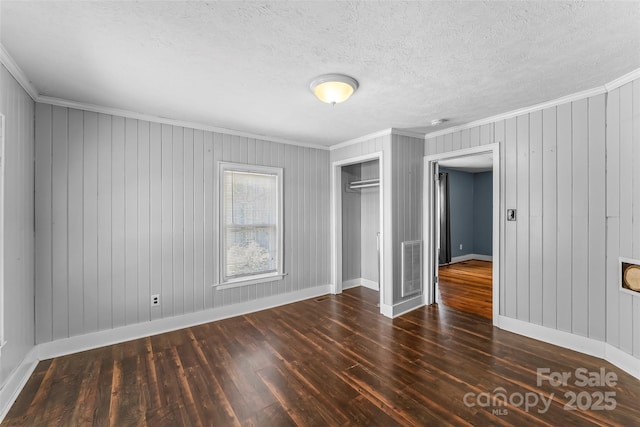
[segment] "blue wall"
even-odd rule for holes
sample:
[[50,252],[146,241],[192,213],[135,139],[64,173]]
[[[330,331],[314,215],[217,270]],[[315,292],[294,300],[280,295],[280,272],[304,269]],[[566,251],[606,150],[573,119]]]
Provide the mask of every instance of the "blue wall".
[[492,220],[493,174],[492,172],[474,173],[474,253],[484,255],[492,255]]
[[[451,235],[451,257],[458,257],[469,254],[492,255],[492,172],[485,172],[475,174],[441,168],[441,171],[449,174]],[[459,248],[462,243],[462,250]]]

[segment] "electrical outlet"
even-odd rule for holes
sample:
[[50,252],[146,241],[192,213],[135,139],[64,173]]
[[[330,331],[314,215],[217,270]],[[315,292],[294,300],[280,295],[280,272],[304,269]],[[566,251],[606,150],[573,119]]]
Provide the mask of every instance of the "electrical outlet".
[[463,249],[463,245],[461,243],[459,246],[460,251],[461,250]]
[[153,294],[155,295],[151,295],[151,306],[159,306],[160,304],[160,295],[158,294]]

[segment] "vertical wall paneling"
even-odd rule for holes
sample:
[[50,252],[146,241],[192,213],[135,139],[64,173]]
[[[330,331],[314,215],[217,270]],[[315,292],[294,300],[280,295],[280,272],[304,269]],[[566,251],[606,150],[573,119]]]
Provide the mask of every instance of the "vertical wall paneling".
[[150,262],[151,242],[151,225],[150,208],[151,204],[150,193],[150,161],[151,157],[150,144],[150,123],[146,121],[138,121],[137,136],[137,200],[133,201],[137,208],[137,251],[137,285],[138,321],[147,321],[151,319],[150,309],[151,279],[151,266]]
[[173,284],[173,193],[173,131],[172,126],[165,124],[161,124],[161,200],[162,256],[160,264],[162,273],[161,278],[161,311],[163,317],[174,315],[173,300],[174,291]]
[[125,325],[139,322],[138,309],[139,304],[138,297],[139,284],[138,269],[138,243],[138,196],[138,120],[127,118],[125,122],[124,180],[125,190]]
[[97,113],[84,112],[83,157],[83,222],[83,277],[82,281],[84,290],[83,312],[84,316],[82,331],[98,331],[98,276],[97,272],[98,260],[98,117]]
[[36,143],[35,148],[35,228],[37,236],[37,243],[35,247],[35,258],[37,259],[35,273],[37,285],[35,291],[35,323],[41,327],[36,328],[36,344],[52,340],[52,325],[53,321],[52,308],[52,231],[52,111],[51,105],[36,104],[36,115],[42,119],[36,121],[35,134]]
[[173,275],[172,279],[173,289],[173,305],[174,315],[184,314],[184,264],[185,260],[184,241],[184,182],[185,178],[184,163],[184,128],[175,126],[172,128],[173,134],[173,144],[172,166],[173,176],[172,180],[173,188],[172,212],[173,222],[172,237],[173,235],[172,252]]
[[[37,164],[36,183],[38,206],[37,226],[40,231],[37,270],[38,307],[37,340],[41,342],[237,303],[327,284],[329,280],[329,213],[327,208],[329,199],[329,153],[325,151],[121,117],[37,104],[36,129]],[[221,160],[283,167],[285,179],[285,239],[284,252],[287,277],[282,280],[223,290],[214,290],[218,280],[217,165]],[[150,297],[154,294],[160,294],[160,307],[150,307]]]
[[517,280],[517,315],[519,320],[529,321],[530,298],[531,298],[529,285],[530,263],[529,255],[530,253],[530,208],[529,199],[530,195],[529,178],[529,158],[530,154],[529,141],[529,114],[517,117],[516,127],[517,149],[517,162],[516,167],[517,182],[516,187],[517,189],[516,202],[518,209],[517,222]]
[[[636,79],[632,84],[633,99],[632,104],[632,115],[633,129],[632,133],[633,145],[633,154],[632,158],[633,170],[633,180],[632,185],[634,193],[633,204],[633,229],[632,233],[633,237],[633,259],[640,259],[640,166],[640,133],[640,80]],[[640,296],[633,297],[633,318],[632,323],[635,325],[633,331],[633,354],[640,359]]]
[[69,332],[75,335],[82,331],[84,316],[83,310],[84,306],[83,283],[83,181],[83,111],[70,109],[68,113],[68,167],[67,171],[68,177],[68,209],[67,213],[68,221],[68,306]]
[[53,317],[52,326],[52,340],[67,337],[69,328],[68,291],[68,259],[67,230],[68,218],[67,214],[68,204],[68,170],[67,166],[68,128],[67,109],[60,107],[54,106],[52,113],[52,235],[52,283],[53,287],[52,308]]
[[212,286],[218,282],[218,247],[217,243],[220,238],[217,225],[218,215],[216,210],[218,197],[218,193],[216,174],[216,168],[217,162],[221,160],[221,145],[213,143],[219,138],[219,134],[214,134],[208,131],[204,135],[204,148],[205,152],[204,173],[204,200],[205,212],[204,221],[205,239],[204,246],[205,244],[204,264],[205,268],[204,307],[214,307],[214,294]]
[[[632,258],[633,240],[631,232],[633,228],[633,166],[632,162],[633,156],[633,147],[632,134],[633,130],[632,119],[632,110],[633,106],[632,95],[632,83],[628,83],[620,88],[619,126],[620,156],[619,174],[620,190],[619,225],[620,229],[619,238],[619,256]],[[619,311],[620,315],[620,348],[626,352],[631,353],[633,349],[633,301],[634,296],[624,293],[620,293]]]
[[557,328],[564,331],[571,332],[572,328],[572,222],[573,215],[572,208],[572,149],[571,104],[564,104],[557,107],[557,164],[562,166],[558,168],[557,198],[558,202],[557,265]]
[[205,150],[205,143],[204,132],[200,130],[195,130],[193,138],[193,199],[194,203],[193,210],[193,236],[194,276],[192,288],[193,300],[193,311],[203,310],[205,300],[203,292],[205,286],[210,287],[212,283],[207,284],[205,272],[205,242],[206,238],[204,229],[206,216],[205,203],[205,199],[212,199],[212,197],[205,197],[204,182],[205,182],[204,165],[207,160],[212,154],[212,149]]
[[183,273],[183,302],[184,312],[189,313],[194,311],[194,279],[195,281],[194,236],[195,221],[194,212],[194,130],[185,128],[184,132],[183,147],[184,145],[183,160],[184,181],[183,186],[183,228],[184,232],[183,249],[184,256]]
[[[500,244],[501,252],[492,254],[503,260],[506,246],[506,237],[504,232],[505,226],[504,222],[506,216],[504,212],[506,208],[505,204],[506,200],[506,177],[505,132],[505,126],[506,122],[503,119],[494,124],[494,138],[495,143],[499,144],[500,162],[500,170],[502,171],[500,175],[500,202],[498,207],[500,220]],[[505,263],[500,261],[499,269],[500,285],[499,294],[500,306],[498,307],[500,315],[505,315],[506,299],[506,287],[502,279],[505,279]]]
[[542,296],[542,306],[543,326],[556,329],[557,305],[557,193],[557,155],[556,134],[557,130],[556,117],[556,106],[543,110],[542,123],[542,198]]
[[112,122],[112,167],[111,171],[112,187],[112,233],[111,237],[112,241],[112,317],[114,327],[126,325],[126,276],[125,272],[126,264],[126,208],[125,153],[125,118],[114,116]]
[[605,168],[606,156],[605,133],[605,95],[603,94],[589,99],[588,110],[588,247],[588,308],[588,329],[589,337],[603,341],[606,339],[606,326],[605,306],[602,302],[606,300],[606,200],[605,195],[606,177]]
[[539,325],[543,325],[543,247],[544,243],[543,238],[543,154],[542,140],[543,134],[542,111],[531,112],[529,119],[529,198],[529,265],[529,321]]
[[493,136],[492,134],[493,128],[492,124],[485,124],[480,127],[480,145],[484,145],[491,144],[493,141]]
[[572,332],[584,336],[588,336],[588,298],[589,294],[588,257],[589,240],[588,217],[589,210],[588,189],[589,178],[588,173],[589,158],[588,127],[588,99],[582,99],[572,103],[572,214],[572,276]]
[[[632,221],[633,225],[632,234],[633,238],[632,245],[632,257],[635,259],[640,259],[640,197],[636,197],[640,192],[640,164],[640,80],[636,80],[629,84],[632,85],[632,142],[632,160],[633,170],[632,185],[634,197],[632,203],[633,220]],[[635,301],[640,303],[640,298],[636,298]],[[636,330],[640,331],[640,325]]]
[[470,133],[469,129],[465,129],[460,132],[461,142],[461,147],[462,149],[471,147],[470,146]]
[[478,126],[474,126],[476,127],[473,127],[469,130],[470,136],[469,135],[470,140],[469,145],[470,143],[470,147],[474,147],[480,145],[480,129]]
[[606,271],[607,277],[606,318],[606,329],[607,342],[615,346],[619,346],[619,290],[618,277],[619,231],[619,200],[620,194],[619,175],[620,155],[619,124],[620,92],[618,88],[607,94],[606,116],[606,193],[607,201],[606,205],[607,225],[607,266]]
[[[50,258],[41,264],[35,264],[34,221],[46,230],[51,226],[50,166],[38,172],[39,177],[46,177],[49,184],[48,190],[43,182],[35,188],[43,193],[44,201],[49,206],[40,206],[45,212],[38,212],[34,206],[34,132],[45,138],[43,142],[35,148],[38,152],[51,152],[51,127],[34,126],[35,103],[4,66],[0,65],[0,112],[4,117],[3,138],[4,150],[2,162],[3,200],[3,242],[2,259],[3,271],[2,296],[0,302],[4,302],[1,312],[4,344],[0,366],[0,387],[4,387],[12,374],[22,364],[23,368],[28,365],[22,361],[34,347],[35,325],[34,300],[35,294],[51,298],[51,245],[37,252]],[[48,320],[48,329],[37,335],[41,338],[51,335],[51,312],[49,308],[37,317]],[[5,387],[0,394],[4,404],[13,391],[11,387]],[[38,277],[49,276],[42,285],[34,290],[36,270]],[[38,213],[34,219],[34,211]]]
[[[505,294],[505,315],[513,318],[517,318],[517,272],[518,268],[517,259],[517,221],[507,221],[505,227],[505,278],[504,282]],[[517,172],[516,168],[518,163],[517,128],[515,118],[506,119],[505,128],[505,199],[506,209],[517,209]],[[520,212],[518,209],[517,214],[518,219]]]
[[[160,124],[156,123],[150,123],[149,152],[149,230],[150,234],[149,238],[150,250],[149,258],[150,266],[150,295],[162,294],[163,289],[162,284],[162,265],[163,261],[162,254],[163,243],[162,212],[162,128]],[[154,307],[150,307],[150,319],[157,319],[162,317],[162,305]],[[161,303],[165,302],[162,298]]]
[[[636,80],[605,94],[566,103],[493,123],[493,129],[483,126],[452,132],[452,149],[464,148],[476,145],[477,134],[481,145],[488,138],[501,144],[501,203],[504,208],[517,208],[517,222],[502,221],[501,288],[500,314],[607,342],[630,354],[640,356],[640,298],[619,291],[619,257],[640,258],[640,199],[640,168],[635,167],[640,161],[640,90],[640,81]],[[435,154],[445,135],[426,139],[424,146],[426,153]]]
[[[112,163],[112,148],[111,144],[112,134],[112,117],[99,113],[98,118],[98,248],[98,326],[100,330],[109,329],[113,327],[112,310],[113,277],[112,270],[113,248],[112,237],[112,183],[111,179]],[[57,293],[63,290],[58,286],[53,286]],[[38,116],[37,121],[42,120],[42,116]],[[57,188],[54,183],[53,188]]]

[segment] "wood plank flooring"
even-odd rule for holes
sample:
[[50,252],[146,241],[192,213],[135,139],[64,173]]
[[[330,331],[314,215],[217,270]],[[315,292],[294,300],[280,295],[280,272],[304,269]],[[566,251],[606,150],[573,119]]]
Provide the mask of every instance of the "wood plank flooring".
[[[393,320],[381,316],[376,306],[378,293],[365,288],[353,288],[337,296],[326,296],[243,316],[41,362],[36,369],[4,421],[2,426],[289,426],[379,425],[383,426],[466,425],[638,425],[640,418],[640,382],[604,361],[494,328],[489,321],[441,306],[424,307]],[[576,386],[574,373],[567,385],[551,386],[548,380],[537,386],[536,368],[547,368],[552,372],[575,372],[575,368],[616,373],[616,386]],[[571,393],[585,393],[579,402],[583,407],[604,392],[614,393],[615,410],[564,410]],[[502,391],[509,400],[506,406],[483,406],[487,399]],[[520,399],[550,399],[546,412],[542,403],[526,408]]]
[[468,313],[472,313],[487,319],[492,319],[492,262],[473,260],[462,262],[439,267],[439,288],[440,304]]

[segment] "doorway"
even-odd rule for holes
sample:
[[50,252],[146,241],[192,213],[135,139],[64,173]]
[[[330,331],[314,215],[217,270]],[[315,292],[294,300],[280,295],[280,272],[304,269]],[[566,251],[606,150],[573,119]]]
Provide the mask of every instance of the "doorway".
[[425,157],[425,200],[424,229],[427,236],[426,267],[425,275],[428,279],[428,292],[427,303],[437,303],[492,319],[497,324],[499,309],[499,277],[500,195],[499,148],[498,143],[479,147]]
[[347,289],[357,287],[367,288],[377,293],[378,306],[382,309],[384,283],[383,279],[384,259],[382,251],[383,227],[383,196],[382,153],[373,153],[369,155],[360,156],[332,163],[332,292],[338,294]]

